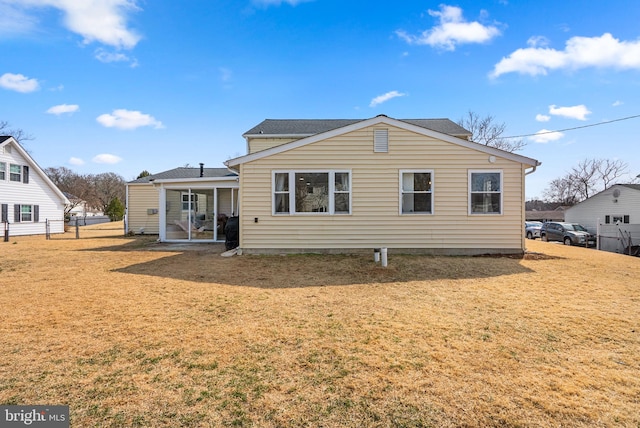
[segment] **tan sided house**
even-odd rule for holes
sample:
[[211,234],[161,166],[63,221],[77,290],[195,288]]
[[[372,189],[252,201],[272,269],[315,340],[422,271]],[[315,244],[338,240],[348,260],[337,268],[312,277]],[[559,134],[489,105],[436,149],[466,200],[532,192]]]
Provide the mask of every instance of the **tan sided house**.
[[240,249],[245,253],[347,252],[385,247],[391,250],[437,254],[524,253],[525,176],[541,164],[536,160],[468,141],[471,133],[447,119],[400,120],[381,115],[367,120],[266,120],[244,134],[248,148],[248,155],[226,161],[225,165],[239,174]]
[[127,183],[125,230],[136,234],[158,234],[161,241],[174,242],[213,242],[224,241],[224,224],[226,218],[237,215],[238,179],[237,175],[225,168],[205,168],[201,163],[199,168],[181,167],[137,179]]

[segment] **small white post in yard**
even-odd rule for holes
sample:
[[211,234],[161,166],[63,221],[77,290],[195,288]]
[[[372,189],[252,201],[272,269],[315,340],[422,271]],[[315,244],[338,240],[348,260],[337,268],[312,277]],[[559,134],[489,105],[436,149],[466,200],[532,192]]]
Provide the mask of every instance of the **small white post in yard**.
[[388,248],[384,247],[382,248],[381,249],[381,257],[382,267],[387,267],[387,249]]
[[374,262],[376,263],[380,262],[380,248],[375,248],[374,251]]

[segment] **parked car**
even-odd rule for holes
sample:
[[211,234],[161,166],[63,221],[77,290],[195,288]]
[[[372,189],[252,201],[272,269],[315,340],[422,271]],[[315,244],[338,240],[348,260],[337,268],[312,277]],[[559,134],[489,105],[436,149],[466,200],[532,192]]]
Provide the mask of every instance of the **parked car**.
[[547,222],[542,225],[540,232],[541,241],[557,241],[562,242],[566,245],[596,246],[596,236],[588,232],[585,227],[577,223],[555,222]]
[[525,224],[525,234],[526,238],[531,239],[541,238],[540,237],[540,231],[543,223],[538,221],[526,221]]

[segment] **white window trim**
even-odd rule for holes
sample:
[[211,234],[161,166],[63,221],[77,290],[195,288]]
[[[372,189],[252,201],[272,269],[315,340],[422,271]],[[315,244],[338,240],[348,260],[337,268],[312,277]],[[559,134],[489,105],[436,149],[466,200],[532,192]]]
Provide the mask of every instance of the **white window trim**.
[[[503,170],[499,170],[493,169],[489,170],[476,169],[472,170],[468,170],[468,214],[471,216],[499,216],[503,215],[504,211],[504,206],[503,202],[504,196],[504,187],[503,182],[504,178],[504,174]],[[500,192],[494,191],[489,193],[500,193],[500,212],[480,213],[472,211],[472,175],[476,173],[496,173],[500,174]],[[477,193],[488,193],[486,192],[474,192]]]
[[[10,164],[9,169],[9,181],[15,182],[18,183],[18,182],[22,183],[23,177],[23,170],[22,165],[16,164]],[[12,165],[13,167],[17,167],[19,168],[19,172],[17,173],[12,172],[11,169]],[[11,179],[11,175],[15,175],[15,174],[19,175],[19,180],[13,180]]]
[[[33,223],[34,221],[34,205],[30,204],[20,204],[20,222],[23,223]],[[23,207],[30,207],[30,219],[28,220],[24,220],[23,218],[23,214],[25,214],[22,210]]]
[[[432,169],[400,169],[399,172],[399,215],[405,216],[426,215],[434,215],[435,208],[434,205],[434,191],[435,187],[434,170]],[[406,173],[429,173],[431,176],[431,186],[430,190],[431,202],[431,212],[408,212],[406,213],[402,211],[403,195],[403,175]]]
[[[186,192],[182,191],[181,194],[181,212],[198,212],[198,198],[197,194],[191,191]],[[184,204],[188,204],[188,209],[184,210]],[[185,203],[184,198],[187,195],[187,200]]]
[[[305,216],[352,215],[352,202],[353,198],[352,177],[352,171],[347,169],[294,169],[292,170],[273,170],[272,173],[271,185],[272,215],[277,216],[293,216],[291,215]],[[329,206],[327,212],[295,212],[295,174],[322,173],[328,174],[329,185],[328,194],[329,192],[328,202]],[[337,192],[339,193],[349,193],[349,203],[348,212],[335,212],[335,173],[349,173],[349,192]],[[276,203],[275,199],[276,189],[276,174],[282,174],[284,173],[288,174],[289,194],[289,213],[276,212]]]
[[7,178],[7,171],[6,162],[0,162],[0,165],[4,166],[4,167],[0,172],[4,174],[4,176],[0,177],[0,180],[6,180]]

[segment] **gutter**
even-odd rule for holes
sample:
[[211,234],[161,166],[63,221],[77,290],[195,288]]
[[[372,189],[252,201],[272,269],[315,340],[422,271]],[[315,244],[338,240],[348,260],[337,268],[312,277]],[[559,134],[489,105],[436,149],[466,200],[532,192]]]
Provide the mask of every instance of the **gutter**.
[[226,168],[231,172],[237,175],[238,177],[235,178],[239,178],[240,172],[239,170],[235,170],[231,167],[229,166],[225,163]]
[[542,163],[538,161],[537,162],[535,165],[534,164],[531,170],[527,172],[525,172],[525,176],[529,175],[535,172],[538,166],[542,165]]

